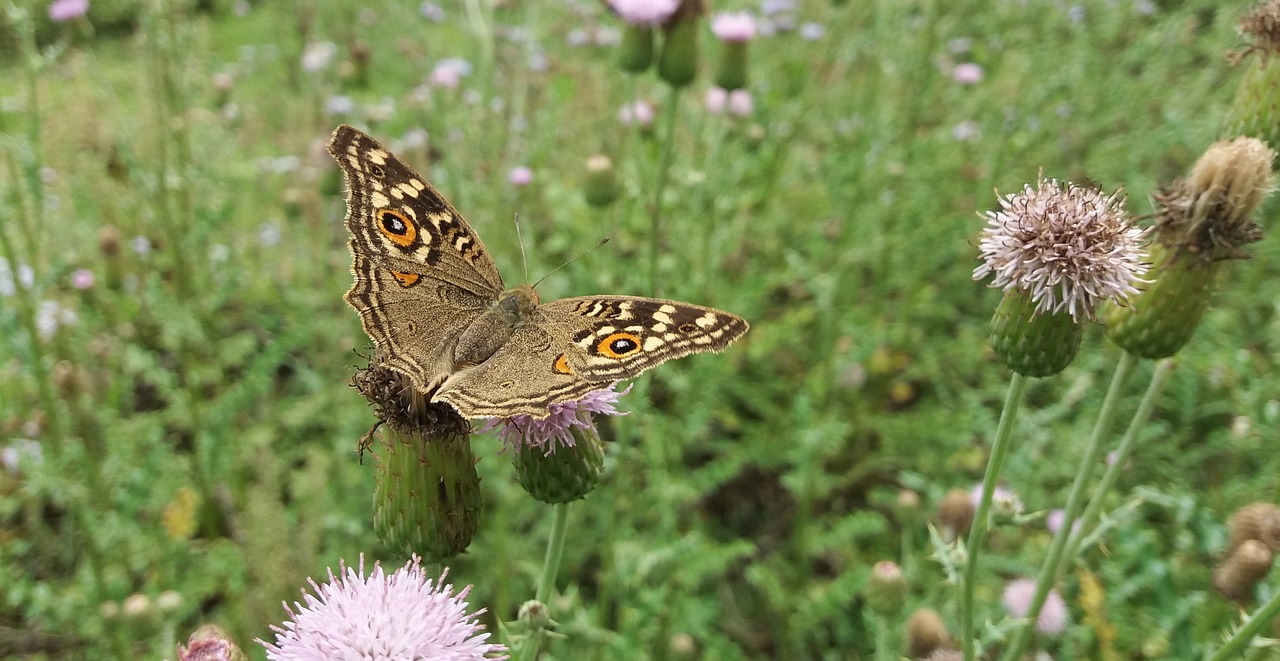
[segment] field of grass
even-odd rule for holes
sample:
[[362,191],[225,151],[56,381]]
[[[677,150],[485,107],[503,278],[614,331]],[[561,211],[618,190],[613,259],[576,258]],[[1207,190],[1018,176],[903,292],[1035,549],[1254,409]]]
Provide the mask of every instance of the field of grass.
[[[962,630],[954,550],[929,535],[945,493],[981,484],[1011,372],[988,349],[989,321],[1001,294],[972,279],[983,212],[1041,176],[1124,190],[1131,215],[1152,213],[1151,193],[1183,175],[1225,128],[1245,64],[1230,66],[1226,53],[1245,44],[1235,26],[1248,5],[1207,0],[715,2],[710,13],[746,10],[771,27],[750,42],[749,108],[737,115],[706,107],[722,46],[701,18],[695,82],[675,89],[655,74],[619,71],[616,41],[623,22],[590,0],[405,2],[91,0],[87,17],[53,24],[43,1],[8,9],[0,41],[0,547],[0,656],[8,658],[169,658],[200,624],[218,623],[255,659],[308,579],[361,556],[397,569],[409,558],[374,534],[374,458],[355,452],[376,418],[349,381],[372,347],[342,296],[352,283],[341,175],[323,147],[337,124],[360,126],[419,170],[469,219],[511,286],[524,281],[517,213],[531,282],[564,264],[539,287],[543,300],[598,293],[661,296],[734,311],[753,328],[722,355],[688,357],[645,374],[601,429],[607,454],[599,486],[567,508],[567,534],[541,659],[855,659],[905,656],[906,619],[916,608],[934,608],[954,637]],[[1105,506],[1104,524],[1056,584],[1070,616],[1065,630],[1032,643],[1055,659],[1202,659],[1280,586],[1272,575],[1242,607],[1211,587],[1232,512],[1251,502],[1280,500],[1280,298],[1280,237],[1268,236],[1221,272],[1212,306],[1184,349]],[[1000,599],[1009,580],[1036,576],[1051,542],[1044,513],[1063,507],[1121,351],[1092,325],[1077,358],[1061,375],[1030,380],[1001,478],[1025,509],[987,534],[973,591],[978,642],[996,659],[1015,625]],[[554,510],[522,490],[498,439],[473,435],[484,504],[478,531],[465,553],[444,563],[490,633],[519,645],[518,610],[540,577]],[[888,559],[905,572],[905,605],[880,614],[867,584],[874,565]],[[585,201],[586,159],[602,153],[615,167],[621,195],[605,208]],[[1118,442],[1155,366],[1140,360],[1105,434],[1108,449]],[[620,121],[620,110],[639,100],[652,105],[653,124]],[[1275,658],[1276,647],[1255,647],[1250,658]],[[1271,231],[1276,204],[1256,216]]]

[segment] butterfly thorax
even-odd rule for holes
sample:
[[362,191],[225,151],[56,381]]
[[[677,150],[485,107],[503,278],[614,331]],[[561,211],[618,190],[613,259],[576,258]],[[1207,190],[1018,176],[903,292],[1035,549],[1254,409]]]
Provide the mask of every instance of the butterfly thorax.
[[540,301],[535,289],[528,285],[520,285],[505,292],[486,310],[473,320],[459,337],[454,349],[455,368],[483,363],[507,342],[513,331],[527,322]]

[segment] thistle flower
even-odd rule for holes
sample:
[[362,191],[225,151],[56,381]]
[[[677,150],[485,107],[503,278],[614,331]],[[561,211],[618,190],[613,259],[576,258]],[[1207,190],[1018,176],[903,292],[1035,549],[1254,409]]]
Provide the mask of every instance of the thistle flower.
[[246,661],[247,657],[240,649],[233,638],[224,630],[216,625],[203,625],[190,635],[186,645],[177,645],[177,653],[178,661]]
[[274,661],[310,661],[314,659],[455,659],[459,661],[507,658],[505,646],[487,642],[489,635],[476,619],[483,611],[467,613],[469,586],[454,594],[452,586],[444,583],[447,572],[434,581],[425,577],[417,556],[387,577],[378,563],[367,577],[362,554],[358,570],[340,564],[337,576],[330,569],[328,582],[321,586],[309,578],[313,594],[304,592],[304,603],[284,604],[289,618],[280,626],[271,625],[276,637],[274,643],[258,640],[266,649],[268,658]]
[[756,21],[749,13],[723,13],[714,17],[711,23],[712,31],[722,42],[721,55],[715,79],[717,86],[731,91],[745,87],[748,79],[748,44],[756,33]]
[[469,425],[448,405],[431,403],[403,376],[377,364],[355,372],[351,383],[370,403],[380,421],[360,442],[361,453],[371,445],[374,432],[381,428],[382,442],[376,455],[374,505],[374,528],[383,543],[402,552],[423,554],[429,562],[440,562],[453,557],[466,549],[479,527],[481,496],[475,458],[469,440]]
[[690,84],[696,77],[698,66],[699,17],[703,10],[699,0],[683,0],[675,14],[663,26],[663,39],[661,49],[658,54],[657,71],[660,78],[675,88],[682,88]]
[[973,271],[975,281],[994,273],[992,286],[1008,292],[1020,290],[1030,293],[1036,314],[1068,312],[1073,319],[1093,320],[1097,305],[1104,300],[1121,300],[1137,292],[1136,286],[1146,269],[1139,246],[1144,232],[1132,226],[1122,207],[1123,198],[1119,192],[1107,195],[1100,190],[1041,178],[1034,189],[1028,184],[1021,193],[1000,197],[1000,210],[985,213],[987,224],[979,243],[983,263]]
[[55,0],[48,6],[48,15],[50,19],[56,22],[62,22],[82,17],[87,14],[89,7],[89,0]]
[[1253,56],[1238,86],[1235,98],[1228,112],[1228,135],[1247,135],[1259,138],[1275,146],[1280,138],[1280,109],[1274,101],[1280,89],[1280,50],[1280,1],[1273,0],[1258,6],[1240,19],[1239,30],[1250,42],[1249,46],[1228,55],[1235,64],[1249,56]]
[[1188,342],[1209,304],[1216,272],[1230,259],[1247,256],[1241,247],[1262,237],[1262,231],[1251,216],[1272,189],[1271,165],[1276,153],[1259,139],[1244,137],[1216,142],[1198,159],[1189,175],[1156,194],[1157,210],[1149,261],[1153,277],[1125,307],[1115,306],[1107,313],[1107,336],[1131,354],[1152,360],[1172,356]]
[[[1050,590],[1036,622],[1036,630],[1043,634],[1055,635],[1064,631],[1069,621],[1069,614],[1064,600],[1056,590]],[[1002,602],[1013,618],[1026,617],[1036,590],[1036,583],[1033,579],[1021,578],[1008,583],[1002,594]]]
[[967,62],[955,65],[952,71],[952,78],[956,82],[963,85],[973,85],[981,82],[984,77],[984,70],[982,66],[975,63]]
[[630,25],[646,25],[651,27],[665,23],[676,11],[680,6],[682,0],[608,0],[607,4],[611,10]]
[[711,30],[721,41],[738,43],[750,41],[756,35],[756,26],[754,17],[748,12],[727,12],[716,15],[711,22]]
[[540,501],[553,504],[570,502],[584,497],[597,486],[603,467],[604,449],[591,414],[622,415],[614,406],[620,396],[629,391],[616,392],[614,383],[609,388],[591,392],[578,401],[550,405],[548,418],[538,419],[524,414],[502,419],[491,419],[481,427],[480,432],[496,429],[506,445],[514,450],[513,461],[519,482],[524,489]]
[[621,193],[616,171],[611,159],[603,154],[597,154],[588,158],[586,162],[586,173],[583,184],[584,196],[588,204],[595,207],[602,208],[608,206],[618,199]]
[[1135,286],[1145,271],[1139,246],[1143,231],[1131,226],[1122,208],[1122,195],[1041,178],[1034,190],[1029,184],[1021,193],[1000,197],[1000,210],[985,213],[987,224],[979,243],[983,263],[973,271],[975,280],[994,274],[992,285],[1006,291],[992,319],[991,346],[1000,361],[1018,374],[1036,377],[1050,376],[1064,369],[1075,356],[1083,336],[1082,320],[1094,320],[1096,307],[1104,300],[1122,300],[1136,291]]
[[968,492],[962,489],[956,488],[947,492],[938,506],[937,518],[944,540],[950,543],[962,535],[967,535],[972,525],[976,512],[976,507]]
[[512,186],[519,187],[524,187],[532,183],[533,177],[533,173],[532,169],[524,165],[520,165],[512,168],[508,174],[508,181]]
[[1256,502],[1245,506],[1233,513],[1228,522],[1229,540],[1227,551],[1228,555],[1245,542],[1251,540],[1263,543],[1273,552],[1280,553],[1280,506],[1266,502]]
[[593,391],[578,400],[548,406],[549,416],[541,419],[526,415],[518,415],[507,418],[490,418],[477,431],[481,433],[497,429],[499,437],[505,445],[517,452],[526,447],[535,448],[547,455],[555,453],[558,447],[573,447],[576,442],[571,430],[578,429],[596,430],[590,414],[597,414],[611,416],[626,415],[614,408],[620,397],[630,391],[630,386],[624,391],[616,391],[616,382],[605,389]]

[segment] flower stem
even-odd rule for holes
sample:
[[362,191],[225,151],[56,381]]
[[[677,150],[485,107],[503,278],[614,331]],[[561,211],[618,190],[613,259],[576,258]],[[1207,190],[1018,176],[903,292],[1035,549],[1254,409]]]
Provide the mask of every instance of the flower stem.
[[1080,518],[1080,523],[1072,535],[1063,559],[1064,564],[1070,564],[1077,555],[1082,540],[1097,523],[1100,518],[1103,498],[1114,484],[1130,453],[1139,429],[1147,422],[1156,400],[1162,391],[1168,376],[1174,366],[1174,360],[1167,358],[1158,362],[1146,392],[1110,464]]
[[878,616],[877,623],[876,658],[882,661],[896,661],[901,658],[896,647],[893,643],[893,638],[889,618],[884,616]]
[[1276,590],[1270,599],[1247,619],[1243,626],[1236,630],[1228,640],[1210,657],[1208,661],[1223,661],[1239,657],[1246,645],[1263,630],[1271,626],[1272,622],[1280,615],[1280,590]]
[[965,543],[968,553],[963,580],[961,605],[962,641],[965,661],[973,661],[975,649],[973,626],[973,599],[978,557],[987,528],[989,511],[994,491],[1008,451],[1014,422],[1024,394],[1028,377],[1014,371],[1009,385],[984,479],[982,496]]
[[1100,458],[1104,433],[1112,422],[1121,391],[1137,362],[1137,358],[1125,351],[1120,359],[1091,434],[1085,456],[1081,464],[1069,495],[1062,526],[1055,535],[1051,547],[1038,576],[1035,595],[1026,615],[1024,624],[1018,629],[1012,643],[1001,658],[1007,661],[1021,658],[1048,594],[1058,574],[1065,547],[1083,504],[1085,488]]
[[673,85],[670,89],[669,102],[665,111],[666,124],[664,130],[658,174],[650,216],[649,295],[656,295],[658,291],[658,253],[663,242],[661,234],[662,202],[674,153],[674,137],[681,87]]
[[[566,537],[569,503],[558,503],[553,506],[553,527],[548,543],[542,572],[535,590],[535,599],[545,605],[551,596],[562,557]],[[541,629],[529,633],[522,644],[518,658],[530,661],[536,660],[545,632]]]

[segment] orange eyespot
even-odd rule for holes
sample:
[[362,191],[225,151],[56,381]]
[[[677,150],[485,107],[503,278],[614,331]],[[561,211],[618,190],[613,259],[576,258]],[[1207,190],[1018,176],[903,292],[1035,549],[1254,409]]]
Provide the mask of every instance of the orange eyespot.
[[555,372],[568,375],[574,373],[568,362],[567,354],[561,354],[554,362],[553,368]]
[[600,340],[596,347],[597,353],[609,358],[620,359],[633,355],[642,351],[641,338],[633,333],[623,332],[616,332]]
[[417,240],[417,227],[403,213],[390,209],[381,209],[376,214],[376,220],[379,230],[396,245],[407,248]]
[[391,271],[392,275],[397,279],[402,287],[411,287],[419,281],[421,276],[419,274],[411,273],[404,273],[395,271]]

